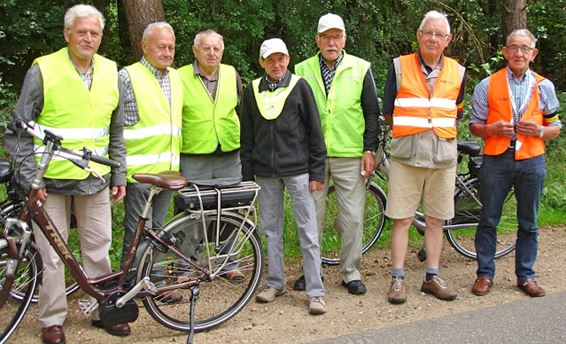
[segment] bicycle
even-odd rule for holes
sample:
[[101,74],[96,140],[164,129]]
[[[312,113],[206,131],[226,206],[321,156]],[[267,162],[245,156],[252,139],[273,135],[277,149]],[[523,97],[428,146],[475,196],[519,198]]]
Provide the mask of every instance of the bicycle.
[[[474,243],[474,235],[479,219],[481,204],[479,197],[479,179],[478,175],[482,159],[479,142],[474,141],[459,141],[458,146],[458,162],[459,170],[456,175],[454,200],[455,204],[455,217],[445,222],[443,229],[448,242],[454,250],[465,257],[472,259],[477,259]],[[377,166],[366,184],[366,201],[365,206],[362,253],[367,252],[379,239],[383,233],[386,222],[385,212],[387,201],[386,193],[380,185],[387,182],[389,170],[389,160],[386,153],[386,149],[388,142],[388,133],[384,131],[379,136],[379,142],[376,154]],[[340,236],[333,222],[336,217],[337,209],[334,187],[330,185],[327,201],[327,211],[321,243],[322,262],[327,265],[339,265],[340,246],[338,240]],[[499,258],[508,254],[514,250],[515,246],[514,240],[499,237],[495,257]],[[417,211],[412,224],[419,234],[423,235],[426,225],[423,212]],[[506,198],[505,208],[512,208],[512,193]],[[419,260],[424,261],[426,257],[426,253],[422,247],[418,253]],[[511,228],[513,224],[506,223],[506,218],[502,217],[501,226]],[[381,128],[385,125],[383,121]]]
[[[41,259],[36,249],[28,222],[30,218],[38,225],[83,291],[98,302],[80,305],[84,313],[89,314],[98,308],[101,322],[105,326],[134,321],[138,318],[138,306],[133,298],[142,298],[147,311],[156,321],[169,328],[189,333],[189,343],[195,332],[208,330],[234,317],[250,300],[259,285],[263,267],[263,259],[260,242],[256,230],[257,217],[254,205],[258,195],[259,186],[251,181],[234,186],[187,186],[187,181],[177,173],[165,172],[157,174],[135,174],[136,181],[152,185],[146,205],[137,225],[132,242],[120,270],[94,278],[89,278],[80,266],[35,195],[31,193],[19,218],[8,218],[0,242],[0,343],[5,343],[14,332],[29,308],[42,268]],[[114,161],[91,154],[86,148],[82,152],[70,151],[60,146],[61,138],[47,131],[42,135],[33,129],[33,124],[18,123],[30,134],[43,140],[46,148],[39,161],[34,186],[41,180],[53,156],[57,155],[92,173],[88,167],[89,160],[110,166],[117,166]],[[179,192],[185,201],[185,211],[179,214],[158,230],[148,229],[145,225],[153,197],[164,189]],[[234,283],[223,277],[227,273],[223,270],[229,263],[237,262],[245,277],[240,283]],[[168,303],[167,296],[174,291],[180,293],[183,298],[180,302]],[[198,297],[203,302],[202,313],[194,312]],[[227,235],[222,231],[228,225],[232,231]],[[14,298],[15,293],[23,294],[21,300]],[[215,252],[228,252],[222,255]]]

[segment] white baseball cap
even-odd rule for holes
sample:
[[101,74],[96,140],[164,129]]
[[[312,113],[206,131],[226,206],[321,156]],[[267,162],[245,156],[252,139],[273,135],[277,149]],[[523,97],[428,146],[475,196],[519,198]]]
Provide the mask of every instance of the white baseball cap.
[[335,14],[329,13],[325,15],[324,15],[320,18],[318,23],[317,32],[320,33],[324,32],[330,29],[339,29],[345,32],[345,26],[342,18]]
[[287,48],[285,44],[281,39],[277,38],[272,38],[274,39],[269,39],[264,41],[261,46],[260,49],[260,57],[264,59],[270,56],[271,54],[276,53],[282,53],[289,56],[289,54]]

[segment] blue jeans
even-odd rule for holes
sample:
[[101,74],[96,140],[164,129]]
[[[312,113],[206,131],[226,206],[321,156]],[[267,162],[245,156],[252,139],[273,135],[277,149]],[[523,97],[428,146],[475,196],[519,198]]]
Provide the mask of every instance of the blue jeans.
[[537,220],[538,206],[544,183],[546,172],[544,155],[522,160],[514,160],[514,150],[510,149],[498,156],[484,156],[480,172],[480,197],[482,204],[481,214],[475,237],[475,244],[478,257],[478,263],[477,276],[493,277],[495,273],[495,266],[494,257],[496,249],[497,227],[500,221],[504,200],[513,186],[517,205],[516,213],[519,227],[516,242],[515,273],[518,278],[529,279],[535,278],[533,267],[537,256],[538,242],[538,231]]

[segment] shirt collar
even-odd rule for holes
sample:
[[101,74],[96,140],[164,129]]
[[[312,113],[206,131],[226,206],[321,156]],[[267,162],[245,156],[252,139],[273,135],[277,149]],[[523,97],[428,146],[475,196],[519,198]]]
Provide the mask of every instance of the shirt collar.
[[514,76],[513,72],[508,65],[507,67],[506,65],[508,81],[518,83],[522,83],[527,80],[527,79],[532,73],[532,72],[529,67],[518,81]]
[[341,61],[343,60],[344,56],[344,52],[343,49],[340,55],[336,60],[332,68],[329,68],[324,59],[323,55],[319,52],[319,62],[322,68],[326,68],[331,71],[334,72],[336,71]]
[[267,76],[268,75],[263,75],[265,76],[261,78],[259,85],[259,92],[269,91],[270,89],[269,85],[275,85],[275,86],[272,91],[276,90],[277,88],[284,87],[288,87],[290,83],[291,77],[291,73],[287,70],[285,74],[282,78],[277,81],[273,83],[273,82],[268,81]]
[[210,79],[205,76],[202,74],[199,66],[197,61],[195,60],[193,63],[194,76],[195,75],[197,75],[210,81],[215,81],[218,79],[219,71],[220,68],[218,67],[215,72],[213,76]]
[[418,58],[421,65],[421,68],[427,75],[431,73],[433,70],[438,69],[442,69],[444,62],[444,55],[442,54],[439,62],[435,68],[433,68],[427,65],[424,61],[419,51],[418,53],[417,51]]
[[150,64],[145,57],[142,57],[140,63],[150,70],[149,71],[157,78],[160,78],[164,76],[168,75],[168,69],[165,69],[165,73],[162,74],[159,70]]

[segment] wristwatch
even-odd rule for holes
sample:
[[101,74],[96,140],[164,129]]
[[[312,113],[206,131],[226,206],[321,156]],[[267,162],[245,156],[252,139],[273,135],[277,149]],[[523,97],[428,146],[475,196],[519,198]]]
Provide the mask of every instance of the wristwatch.
[[543,138],[544,136],[544,128],[545,127],[541,126],[539,134],[539,138]]
[[368,153],[375,157],[376,154],[375,151],[373,151],[367,150],[369,151],[364,151],[364,155],[366,153]]

